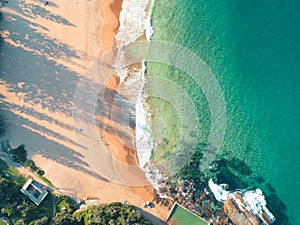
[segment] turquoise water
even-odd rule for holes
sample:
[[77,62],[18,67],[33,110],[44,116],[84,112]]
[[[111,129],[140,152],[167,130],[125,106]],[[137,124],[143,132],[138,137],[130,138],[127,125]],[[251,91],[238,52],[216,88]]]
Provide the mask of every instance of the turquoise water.
[[[249,1],[233,0],[229,1],[187,0],[174,0],[170,1],[156,0],[154,5],[152,20],[155,32],[152,39],[170,41],[182,45],[196,53],[210,66],[219,82],[225,98],[227,110],[227,128],[221,154],[230,154],[244,160],[250,166],[255,175],[264,177],[266,182],[270,182],[276,193],[287,207],[287,213],[292,224],[300,224],[300,208],[298,204],[300,197],[300,99],[300,2],[272,0],[260,1]],[[199,106],[199,115],[203,115],[203,119],[207,119],[207,112]],[[251,185],[265,189],[258,183]],[[171,72],[165,76],[173,76]],[[207,129],[207,125],[202,126]]]

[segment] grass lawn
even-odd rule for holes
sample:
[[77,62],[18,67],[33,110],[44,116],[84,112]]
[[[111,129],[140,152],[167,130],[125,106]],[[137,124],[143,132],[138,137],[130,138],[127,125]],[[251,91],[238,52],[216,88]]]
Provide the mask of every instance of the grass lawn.
[[7,225],[7,223],[1,220],[0,221],[0,225]]
[[57,188],[50,182],[52,181],[50,181],[45,177],[41,175],[36,173],[37,176],[42,180],[50,187],[54,189]]
[[177,225],[208,225],[209,223],[197,216],[189,211],[185,209],[179,205],[176,204],[172,211],[170,216],[168,220],[173,222]]
[[18,187],[22,186],[25,182],[25,179],[22,175],[21,177],[17,169],[8,165],[7,164],[6,162],[0,159],[0,170],[2,174],[6,174],[9,175],[9,179],[13,181]]

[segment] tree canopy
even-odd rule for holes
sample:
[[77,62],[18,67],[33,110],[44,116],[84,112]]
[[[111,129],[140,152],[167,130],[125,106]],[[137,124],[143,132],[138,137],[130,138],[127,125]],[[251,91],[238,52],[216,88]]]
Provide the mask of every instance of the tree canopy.
[[132,206],[121,203],[113,203],[100,206],[93,206],[83,211],[76,212],[72,214],[65,212],[57,213],[54,219],[53,225],[64,225],[62,224],[69,225],[151,225],[152,223],[142,217],[139,211]]

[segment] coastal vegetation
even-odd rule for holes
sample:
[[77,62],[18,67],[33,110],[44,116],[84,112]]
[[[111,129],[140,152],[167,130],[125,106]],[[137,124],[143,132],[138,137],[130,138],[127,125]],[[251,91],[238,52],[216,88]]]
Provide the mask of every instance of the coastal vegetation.
[[51,197],[47,196],[41,204],[37,206],[32,202],[24,195],[19,191],[25,182],[25,178],[19,174],[16,169],[6,164],[4,161],[0,160],[0,169],[1,173],[0,178],[0,201],[1,215],[8,218],[13,224],[18,225],[39,225],[48,224],[53,212],[53,207]]
[[39,176],[43,176],[45,173],[45,171],[36,166],[36,165],[33,160],[29,160],[24,163],[24,167],[29,167],[32,172],[36,172]]
[[74,217],[79,221],[83,221],[85,222],[80,224],[94,225],[98,224],[109,225],[124,225],[131,224],[152,225],[149,221],[143,218],[140,212],[133,207],[135,206],[128,205],[121,203],[112,203],[100,206],[93,206],[83,211],[75,212]]
[[25,145],[22,144],[15,149],[11,149],[9,152],[10,155],[12,160],[18,163],[19,163],[23,164],[27,159],[27,154],[28,156],[26,149],[25,150]]
[[152,223],[142,217],[140,212],[130,205],[123,204],[123,203],[116,202],[114,203],[97,206],[93,206],[89,207],[85,210],[75,211],[74,207],[69,207],[71,208],[64,207],[57,213],[53,220],[53,225],[59,225],[63,224],[74,225],[119,225],[131,225],[129,224],[151,225]]
[[61,211],[57,213],[53,221],[54,225],[68,224],[73,225],[131,225],[129,224],[151,225],[151,223],[143,218],[138,210],[136,210],[133,206],[120,203],[114,203],[97,206],[93,206],[89,207],[85,210],[75,211],[74,213],[74,208],[65,208]]
[[26,148],[25,150],[25,145],[22,144],[17,147],[18,148],[12,149],[9,143],[10,142],[6,140],[1,142],[0,150],[1,150],[9,155],[12,160],[17,163],[22,164],[26,162],[27,160],[27,156],[28,154]]
[[[61,195],[60,197],[49,193],[42,203],[38,207],[24,195],[20,191],[26,180],[15,168],[10,166],[4,161],[0,160],[0,218],[2,216],[9,219],[13,225],[47,225],[51,223],[54,225],[94,225],[99,224],[108,225],[126,225],[130,224],[151,225],[151,223],[143,218],[140,212],[132,206],[121,203],[114,203],[97,206],[88,207],[86,210],[77,211],[81,203],[70,197]],[[34,163],[30,161],[27,165],[35,169]]]
[[3,152],[7,153],[13,161],[22,165],[26,168],[28,167],[33,172],[42,180],[46,183],[51,187],[54,188],[54,186],[45,176],[44,178],[45,171],[40,168],[35,164],[33,160],[28,160],[27,157],[28,154],[26,148],[25,150],[25,145],[22,144],[17,147],[16,149],[12,149],[9,143],[9,141],[3,141],[0,146]]

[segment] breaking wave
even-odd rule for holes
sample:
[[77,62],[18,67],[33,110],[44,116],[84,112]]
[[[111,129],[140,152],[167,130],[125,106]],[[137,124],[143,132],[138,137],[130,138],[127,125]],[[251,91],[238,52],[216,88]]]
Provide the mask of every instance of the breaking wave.
[[153,138],[151,137],[151,133],[147,127],[147,113],[145,109],[145,104],[143,94],[145,79],[144,77],[146,69],[145,63],[142,62],[141,76],[136,77],[135,75],[131,73],[127,67],[122,67],[119,65],[124,65],[125,60],[123,47],[141,39],[146,39],[149,41],[154,32],[151,23],[151,18],[150,11],[152,2],[149,0],[123,0],[122,7],[119,18],[120,24],[118,32],[116,36],[116,41],[118,50],[115,62],[115,67],[121,83],[126,86],[127,85],[126,78],[130,77],[133,79],[141,79],[142,84],[140,89],[137,94],[135,109],[136,107],[136,146],[139,163],[140,168],[144,170],[145,165],[150,159],[153,148]]
[[124,46],[129,44],[135,41],[140,37],[144,35],[146,30],[146,26],[145,26],[148,16],[148,12],[146,11],[148,7],[149,3],[149,0],[123,0],[122,8],[119,19],[120,20],[120,24],[118,32],[116,36],[117,45],[120,46]]

